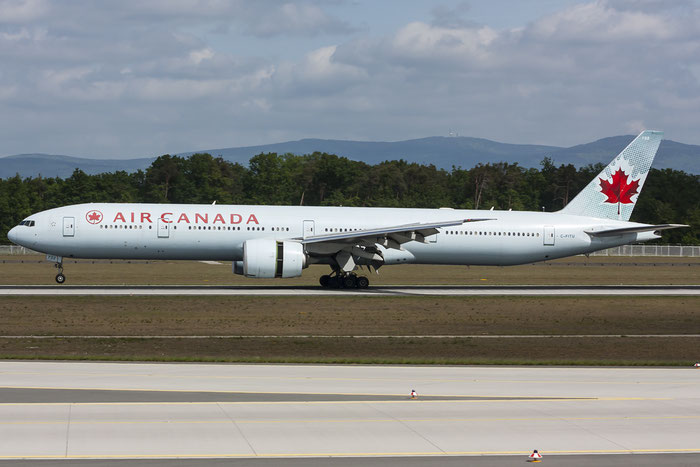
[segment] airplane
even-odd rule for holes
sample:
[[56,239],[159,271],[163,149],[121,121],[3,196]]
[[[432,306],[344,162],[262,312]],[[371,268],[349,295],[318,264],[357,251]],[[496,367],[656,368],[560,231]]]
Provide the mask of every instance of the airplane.
[[59,269],[55,281],[64,284],[63,258],[114,259],[196,260],[232,261],[233,273],[252,278],[297,278],[309,264],[330,264],[331,272],[320,277],[320,286],[332,288],[367,288],[370,279],[354,272],[365,266],[370,271],[384,266],[402,264],[485,265],[518,265],[588,253],[621,245],[660,238],[661,230],[688,226],[677,224],[654,225],[628,222],[663,136],[662,131],[644,130],[568,204],[558,212],[436,209],[236,205],[101,203],[80,204],[56,208],[30,215],[9,231],[8,238],[14,243],[42,253]]

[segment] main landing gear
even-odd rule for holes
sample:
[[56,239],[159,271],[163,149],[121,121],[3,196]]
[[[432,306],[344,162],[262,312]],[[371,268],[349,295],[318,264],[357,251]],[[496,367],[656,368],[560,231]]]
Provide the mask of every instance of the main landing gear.
[[321,286],[325,288],[343,289],[351,289],[355,288],[364,289],[369,286],[369,279],[364,276],[358,276],[353,273],[344,273],[334,272],[332,275],[322,275],[319,281]]
[[64,274],[63,273],[63,268],[62,263],[56,263],[55,266],[59,271],[55,278],[55,279],[58,284],[62,284],[65,282],[66,278]]

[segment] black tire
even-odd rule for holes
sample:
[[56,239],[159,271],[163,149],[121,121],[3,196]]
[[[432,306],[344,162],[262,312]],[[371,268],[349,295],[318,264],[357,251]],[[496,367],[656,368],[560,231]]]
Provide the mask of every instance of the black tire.
[[343,287],[349,289],[356,288],[356,276],[352,275],[347,275],[342,279],[342,283]]
[[56,275],[55,279],[58,284],[62,284],[64,283],[66,279],[64,274],[60,273]]
[[366,276],[361,276],[357,278],[356,283],[357,288],[364,289],[368,288],[369,284],[369,280]]
[[321,286],[325,288],[329,287],[330,280],[330,276],[328,275],[324,275],[320,277],[319,282]]
[[335,289],[340,287],[340,282],[338,276],[330,276],[329,279],[329,285],[328,283],[329,288],[331,288]]

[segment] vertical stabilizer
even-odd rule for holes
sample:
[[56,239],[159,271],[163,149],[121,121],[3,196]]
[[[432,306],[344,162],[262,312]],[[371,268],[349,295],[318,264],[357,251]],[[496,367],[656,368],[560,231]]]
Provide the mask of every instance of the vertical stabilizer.
[[566,206],[559,213],[626,221],[629,220],[663,136],[663,131],[645,130],[638,136],[592,181]]

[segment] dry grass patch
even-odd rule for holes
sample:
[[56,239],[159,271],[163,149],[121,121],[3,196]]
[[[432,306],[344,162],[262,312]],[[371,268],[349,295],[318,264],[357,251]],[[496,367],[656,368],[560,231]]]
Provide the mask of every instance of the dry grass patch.
[[700,298],[694,297],[424,297],[253,297],[241,296],[219,297],[4,297],[0,303],[0,335],[96,335],[101,336],[176,335],[245,335],[249,336],[302,335],[490,335],[593,334],[700,334]]
[[[483,285],[542,284],[563,285],[580,284],[584,285],[647,284],[700,284],[700,258],[649,258],[574,257],[532,265],[504,267],[480,267],[413,265],[389,266],[381,268],[380,274],[369,275],[372,285],[416,284],[445,285]],[[316,265],[305,270],[301,278],[266,280],[253,280],[232,274],[230,261],[219,264],[206,264],[194,261],[107,261],[71,260],[64,263],[68,285],[153,285],[176,284],[199,285],[294,285],[317,286],[319,277],[329,272],[328,266]],[[0,284],[38,284],[55,285],[54,278],[56,270],[39,255],[0,257]]]
[[368,363],[469,364],[543,364],[650,365],[693,365],[692,357],[700,346],[700,337],[681,338],[538,338],[492,339],[458,338],[445,339],[389,338],[364,339],[360,338],[307,339],[295,338],[227,338],[183,339],[0,339],[0,358],[80,359],[182,361],[271,362]]

